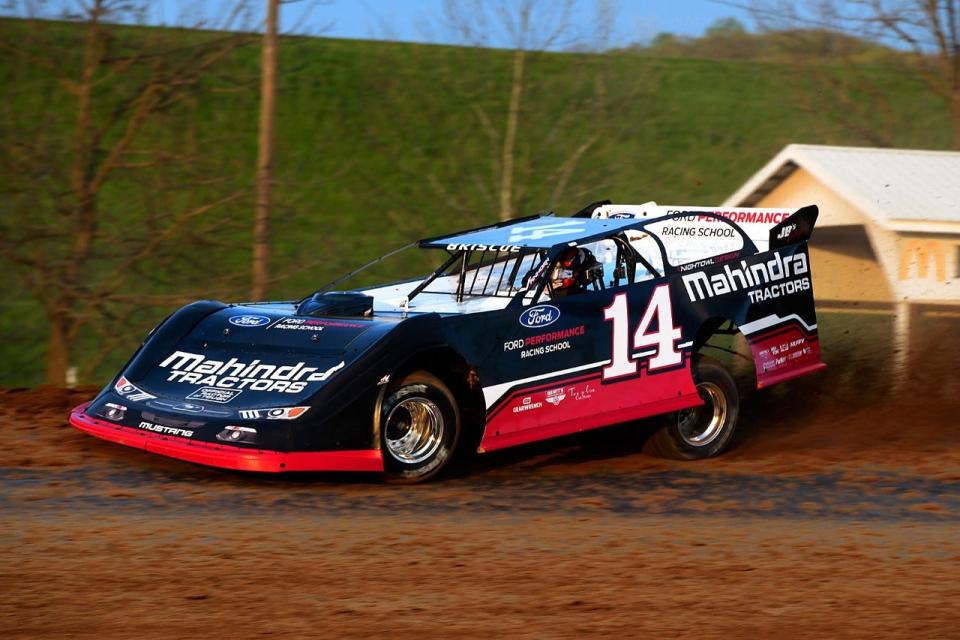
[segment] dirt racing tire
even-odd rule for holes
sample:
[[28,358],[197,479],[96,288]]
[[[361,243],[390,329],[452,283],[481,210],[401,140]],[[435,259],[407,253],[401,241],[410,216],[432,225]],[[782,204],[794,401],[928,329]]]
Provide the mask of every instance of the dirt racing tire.
[[461,425],[460,412],[455,398],[447,386],[437,377],[425,371],[415,371],[403,377],[388,393],[380,408],[380,442],[386,477],[391,482],[412,483],[425,481],[439,474],[453,457],[460,435]]
[[665,415],[664,424],[647,440],[644,451],[653,455],[666,458],[686,460],[709,458],[720,454],[730,445],[736,427],[739,410],[739,395],[736,384],[725,368],[711,358],[701,357],[695,365],[693,374],[697,389],[704,401],[703,405]]

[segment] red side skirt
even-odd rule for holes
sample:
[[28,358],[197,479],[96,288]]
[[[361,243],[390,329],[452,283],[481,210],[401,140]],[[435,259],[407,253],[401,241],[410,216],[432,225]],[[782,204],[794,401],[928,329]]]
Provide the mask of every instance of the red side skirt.
[[73,409],[70,415],[71,426],[102,439],[166,456],[199,464],[235,470],[262,472],[342,471],[383,471],[383,460],[380,450],[360,450],[313,452],[285,452],[250,449],[189,440],[117,425],[88,416],[84,412],[89,402]]

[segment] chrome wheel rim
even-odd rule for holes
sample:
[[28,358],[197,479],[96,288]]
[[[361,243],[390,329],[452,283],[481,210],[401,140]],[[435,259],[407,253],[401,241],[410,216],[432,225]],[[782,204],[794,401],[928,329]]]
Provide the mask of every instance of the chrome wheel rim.
[[704,401],[702,406],[681,411],[678,415],[678,427],[679,433],[684,442],[691,446],[698,447],[706,446],[714,441],[720,434],[726,421],[728,409],[726,397],[720,387],[710,382],[704,382],[697,385],[698,392]]
[[384,438],[387,449],[391,456],[401,462],[408,464],[417,464],[431,457],[441,445],[443,430],[443,417],[440,408],[433,402],[425,398],[418,397],[405,399],[392,408],[387,417],[384,427]]

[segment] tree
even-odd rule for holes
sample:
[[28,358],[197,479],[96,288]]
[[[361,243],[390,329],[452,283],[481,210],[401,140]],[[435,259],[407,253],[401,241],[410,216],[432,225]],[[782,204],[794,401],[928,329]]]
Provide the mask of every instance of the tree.
[[[215,155],[205,153],[208,145],[188,114],[195,110],[199,95],[230,89],[215,71],[239,49],[251,42],[251,36],[241,32],[178,32],[119,26],[139,20],[148,7],[126,1],[94,0],[84,4],[63,4],[62,22],[32,18],[3,25],[9,32],[0,44],[14,62],[8,71],[24,82],[0,110],[9,151],[2,161],[2,191],[4,215],[0,217],[0,254],[43,310],[48,332],[45,376],[50,384],[63,385],[81,330],[92,330],[100,337],[98,350],[83,357],[88,370],[110,351],[128,317],[146,306],[190,297],[188,292],[169,295],[167,284],[183,277],[184,264],[194,266],[222,246],[231,220],[221,210],[244,195],[245,188],[231,179]],[[142,192],[143,219],[113,208],[119,193]],[[245,16],[245,5],[239,2],[226,11],[222,27],[238,27]],[[70,38],[83,34],[79,49],[69,47]]]
[[704,33],[706,37],[727,37],[742,36],[747,33],[742,23],[735,18],[731,17],[725,17],[716,20],[708,26]]
[[272,174],[276,88],[277,39],[279,0],[267,0],[267,16],[263,39],[261,71],[261,92],[259,136],[256,183],[256,209],[253,236],[252,283],[251,294],[252,300],[261,300],[266,297],[269,269],[270,244],[268,227],[271,205]]
[[[909,53],[886,58],[885,62],[898,64],[947,104],[951,117],[953,147],[960,150],[960,0],[820,0],[805,3],[763,2],[751,7],[758,21],[770,27],[826,30],[897,47]],[[876,87],[862,74],[855,74],[855,89],[867,94],[878,94]],[[844,61],[841,51],[834,61]]]
[[[511,0],[460,2],[453,0],[445,0],[443,7],[446,22],[463,43],[477,47],[503,45],[512,50],[511,79],[508,104],[500,144],[500,153],[498,194],[499,216],[502,221],[515,216],[515,169],[516,141],[522,115],[522,100],[527,80],[525,74],[531,52],[547,50],[563,42],[569,36],[571,27],[570,20],[575,4],[575,0],[564,0],[554,3],[542,0]],[[478,114],[482,124],[490,131],[490,120],[481,108]]]
[[460,220],[461,226],[473,226],[538,210],[576,207],[608,195],[613,185],[607,163],[618,145],[635,131],[638,123],[624,114],[635,111],[650,83],[646,77],[623,74],[622,55],[587,53],[615,44],[610,24],[614,3],[602,3],[596,23],[583,32],[583,12],[574,14],[574,4],[494,0],[483,2],[448,4],[440,19],[449,38],[465,46],[446,48],[441,56],[429,45],[403,45],[381,53],[368,67],[364,124],[353,134],[371,157],[389,158],[389,167],[362,177],[370,187],[360,195],[393,223],[387,228],[397,241],[435,232],[408,203],[429,201]]

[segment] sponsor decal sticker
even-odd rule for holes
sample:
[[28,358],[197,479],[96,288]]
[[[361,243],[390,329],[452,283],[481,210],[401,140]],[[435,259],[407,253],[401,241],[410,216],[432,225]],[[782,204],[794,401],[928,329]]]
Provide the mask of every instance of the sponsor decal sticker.
[[166,435],[170,435],[188,438],[192,437],[196,433],[192,430],[189,430],[171,427],[146,421],[141,421],[137,426],[141,429]]
[[[302,361],[292,365],[279,365],[264,363],[258,359],[248,362],[243,362],[234,357],[227,361],[214,360],[203,355],[181,351],[176,351],[159,364],[160,368],[170,369],[167,381],[224,389],[239,392],[245,389],[256,391],[287,393],[300,393],[312,382],[325,381],[345,366],[344,360],[322,372],[316,367],[309,367]],[[217,402],[212,395],[202,399]],[[201,399],[192,395],[187,399]]]
[[228,416],[234,415],[232,411],[212,408],[191,403],[177,402],[170,402],[157,399],[147,402],[147,405],[154,408],[159,408],[182,412],[193,413],[202,413],[207,415]]
[[176,403],[178,404],[173,404],[171,408],[178,411],[199,413],[205,410],[203,406],[190,403]]
[[287,317],[278,321],[269,327],[269,329],[312,331],[322,331],[324,328],[324,324],[321,320],[291,317]]
[[542,346],[526,349],[521,352],[521,358],[535,357],[559,351],[567,350],[571,348],[571,343],[568,341],[564,341],[557,343],[549,344]]
[[550,305],[537,305],[526,310],[519,316],[519,321],[522,326],[529,328],[538,328],[547,326],[557,321],[560,317],[560,311],[557,307]]
[[294,330],[303,330],[320,331],[326,328],[350,328],[361,329],[370,327],[370,322],[366,323],[338,320],[292,317],[286,317],[279,320],[267,328],[269,329]]
[[806,338],[795,338],[771,345],[767,348],[763,349],[758,352],[758,356],[764,360],[763,368],[764,372],[784,366],[793,360],[806,357],[812,355],[813,349],[809,346]]
[[797,229],[797,225],[794,223],[788,224],[790,225],[785,225],[777,236],[777,239],[784,239],[788,238],[793,231]]
[[567,392],[572,399],[578,401],[587,400],[591,398],[596,391],[595,387],[589,383],[584,383],[584,384],[572,386],[567,388]]
[[561,388],[550,390],[546,391],[546,396],[545,400],[554,406],[558,406],[566,397],[565,389]]
[[261,409],[241,410],[239,413],[241,418],[250,420],[257,419],[280,420],[291,420],[299,417],[306,413],[309,407],[287,407],[285,408],[275,408]]
[[156,398],[156,396],[143,391],[128,381],[125,377],[121,376],[114,387],[116,392],[129,400],[137,402]]
[[580,325],[573,327],[567,328],[508,341],[503,344],[503,351],[506,352],[519,350],[521,358],[533,357],[571,348],[570,338],[581,336],[586,333],[586,325]]
[[520,413],[528,411],[535,410],[542,408],[543,402],[540,401],[534,402],[530,396],[528,396],[523,398],[521,404],[512,408],[513,413]]
[[664,227],[657,232],[664,237],[700,237],[713,238],[717,237],[726,238],[732,238],[739,235],[732,227],[715,227],[711,228],[697,227],[688,227],[678,226],[676,227]]
[[268,324],[272,321],[269,317],[260,315],[241,315],[230,317],[227,321],[234,326],[245,327],[260,327]]
[[710,257],[684,264],[679,265],[675,268],[681,272],[687,272],[705,268],[721,262],[724,262],[736,258],[740,253],[736,251],[720,255]]
[[799,253],[783,257],[777,251],[771,260],[751,263],[741,259],[739,268],[725,265],[723,269],[709,276],[702,272],[683,275],[682,279],[689,299],[693,302],[734,292],[744,289],[752,289],[766,285],[772,285],[758,291],[749,291],[751,301],[755,302],[810,289],[809,277],[799,277],[809,273],[807,254]]
[[447,244],[446,246],[447,251],[491,251],[513,253],[520,253],[521,247],[517,245],[495,245],[473,244]]
[[[748,209],[736,211],[711,211],[716,215],[735,223],[739,223],[773,225],[778,224],[791,215],[790,211],[784,212],[756,211]],[[720,222],[717,218],[707,215],[703,215],[698,211],[668,210],[666,214],[689,213],[684,217],[678,218],[679,220],[705,222]]]
[[[221,404],[225,404],[230,402],[242,393],[242,390],[215,388],[217,387],[202,387],[187,395],[185,399],[196,400],[201,400]],[[204,409],[201,406],[200,410]]]

